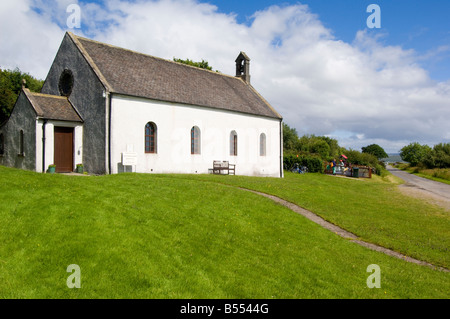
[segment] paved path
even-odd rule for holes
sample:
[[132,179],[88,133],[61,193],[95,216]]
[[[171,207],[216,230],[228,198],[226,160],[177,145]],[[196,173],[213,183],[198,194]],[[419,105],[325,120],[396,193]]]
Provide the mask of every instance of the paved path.
[[275,202],[280,204],[305,217],[328,230],[333,232],[341,237],[345,238],[357,244],[376,251],[381,252],[390,256],[398,258],[408,262],[414,263],[420,265],[429,267],[433,269],[437,269],[446,272],[450,272],[450,270],[443,267],[438,267],[429,263],[401,254],[397,252],[371,243],[365,242],[359,239],[356,235],[345,230],[325,220],[319,216],[297,205],[282,199],[276,196],[252,190],[244,188],[239,187],[239,189],[247,191],[263,196],[272,200]]
[[448,184],[438,182],[417,176],[398,169],[392,167],[389,165],[386,167],[389,172],[405,181],[405,183],[403,187],[412,188],[416,191],[416,194],[422,193],[424,195],[437,200],[441,202],[444,207],[450,207],[450,185]]

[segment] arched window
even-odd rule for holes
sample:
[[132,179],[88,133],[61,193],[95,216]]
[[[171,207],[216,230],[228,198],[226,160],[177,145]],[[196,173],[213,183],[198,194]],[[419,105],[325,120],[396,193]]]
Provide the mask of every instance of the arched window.
[[24,154],[24,134],[23,130],[20,130],[19,135],[19,155],[23,156]]
[[191,154],[199,154],[201,153],[201,149],[200,145],[201,145],[200,133],[200,129],[196,126],[195,126],[191,128]]
[[237,135],[236,131],[232,131],[230,134],[230,155],[233,156],[237,156]]
[[3,155],[4,153],[4,148],[5,150],[4,143],[4,135],[2,134],[0,134],[0,155]]
[[261,133],[260,136],[260,156],[266,156],[266,135],[263,133]]
[[156,124],[152,122],[148,122],[145,127],[145,153],[157,153],[157,128]]

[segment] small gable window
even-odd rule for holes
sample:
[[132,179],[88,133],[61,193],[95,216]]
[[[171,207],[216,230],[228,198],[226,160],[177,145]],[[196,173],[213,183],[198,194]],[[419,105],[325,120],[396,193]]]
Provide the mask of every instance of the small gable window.
[[196,126],[195,126],[191,128],[191,154],[201,154],[200,143],[201,143],[200,136],[200,129]]
[[61,73],[58,86],[61,96],[64,96],[69,97],[72,92],[73,87],[74,83],[74,79],[72,71],[66,69]]
[[4,148],[5,150],[4,141],[4,135],[2,134],[0,134],[0,156],[3,155],[4,155]]
[[237,139],[238,137],[236,131],[233,130],[230,134],[230,155],[233,156],[237,156]]
[[263,132],[260,136],[260,156],[266,156],[266,136]]
[[157,154],[157,128],[156,124],[152,122],[148,122],[145,127],[145,153],[149,153],[149,154],[153,153]]

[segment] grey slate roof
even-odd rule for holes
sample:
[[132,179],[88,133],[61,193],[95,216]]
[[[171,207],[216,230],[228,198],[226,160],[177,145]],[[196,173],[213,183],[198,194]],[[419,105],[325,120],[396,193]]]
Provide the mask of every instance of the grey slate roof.
[[239,78],[182,64],[113,46],[77,36],[69,32],[67,32],[93,69],[107,90],[114,93],[170,102],[201,106],[281,119],[281,117],[270,105],[251,85]]
[[72,105],[68,100],[67,97],[44,94],[40,93],[36,93],[32,92],[25,88],[24,87],[23,91],[27,98],[30,102],[36,112],[37,116],[45,119],[65,121],[79,122],[83,122],[83,121]]

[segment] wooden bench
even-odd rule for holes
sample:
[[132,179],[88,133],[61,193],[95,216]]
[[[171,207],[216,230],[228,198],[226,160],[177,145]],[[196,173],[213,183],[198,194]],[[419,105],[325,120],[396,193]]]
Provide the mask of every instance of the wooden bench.
[[231,164],[227,161],[213,161],[213,174],[221,174],[226,172],[226,174],[230,175],[232,172],[232,175],[235,175],[235,164]]

